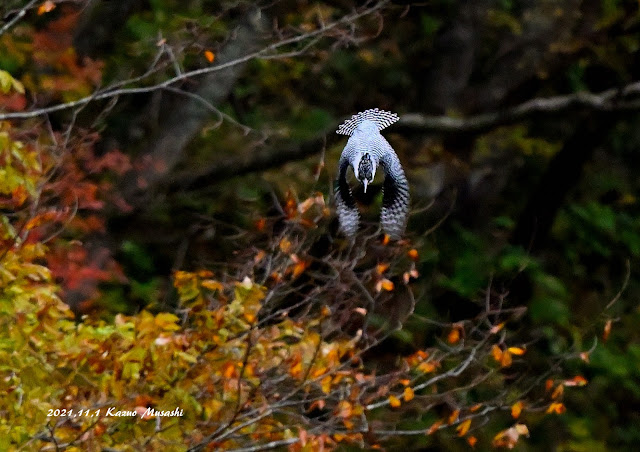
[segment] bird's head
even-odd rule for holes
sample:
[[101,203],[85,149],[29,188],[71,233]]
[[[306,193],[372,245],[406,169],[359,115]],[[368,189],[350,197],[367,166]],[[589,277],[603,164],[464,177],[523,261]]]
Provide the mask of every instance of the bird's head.
[[355,176],[364,186],[364,192],[366,193],[368,185],[373,182],[378,164],[376,156],[367,152],[357,153],[353,167]]

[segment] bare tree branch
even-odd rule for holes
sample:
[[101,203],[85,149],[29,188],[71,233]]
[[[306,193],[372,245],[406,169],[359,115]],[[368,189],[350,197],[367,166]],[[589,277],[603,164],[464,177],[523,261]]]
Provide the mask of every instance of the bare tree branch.
[[388,4],[390,0],[382,0],[369,7],[344,16],[336,21],[325,25],[317,29],[275,42],[260,49],[219,64],[185,72],[176,75],[162,82],[153,85],[124,88],[114,88],[142,81],[140,76],[123,81],[77,100],[42,108],[21,112],[0,113],[0,120],[27,119],[56,112],[75,108],[91,102],[119,96],[148,93],[172,86],[177,83],[203,75],[209,74],[238,66],[254,59],[263,58],[269,59],[290,57],[292,53],[288,52],[281,55],[278,53],[281,49],[309,40],[326,35],[331,31],[342,25],[350,24],[363,17],[373,14]]
[[27,11],[33,7],[37,2],[39,0],[31,0],[29,3],[16,12],[13,18],[8,21],[5,25],[0,28],[0,37],[4,34],[25,16]]
[[228,452],[256,452],[273,449],[278,447],[291,445],[296,443],[300,441],[300,437],[295,437],[297,438],[292,438],[281,440],[274,441],[267,443],[249,447],[244,448],[232,449]]
[[636,110],[640,108],[634,97],[640,95],[640,82],[634,82],[620,89],[614,88],[598,93],[580,92],[568,95],[532,99],[514,107],[500,111],[480,114],[466,118],[456,118],[448,116],[427,116],[417,113],[411,113],[403,115],[397,125],[403,128],[424,132],[449,133],[481,133],[497,126],[519,122],[539,113],[558,114],[573,109],[580,109],[607,112]]
[[[634,97],[640,95],[640,82],[636,82],[619,89],[610,89],[597,94],[584,92],[568,95],[543,98],[534,98],[519,105],[502,111],[481,114],[465,118],[456,118],[449,116],[428,116],[418,113],[409,113],[402,115],[396,126],[403,130],[448,134],[461,133],[482,133],[498,126],[520,122],[540,113],[560,114],[572,109],[581,109],[604,112],[636,111],[640,109],[640,104]],[[219,181],[257,171],[261,171],[279,166],[287,162],[304,159],[323,151],[339,123],[335,123],[313,139],[302,143],[292,144],[285,147],[275,146],[259,151],[252,152],[247,155],[235,155],[216,162],[198,174],[183,174],[175,176],[169,184],[170,188],[201,188],[208,185],[213,181]]]

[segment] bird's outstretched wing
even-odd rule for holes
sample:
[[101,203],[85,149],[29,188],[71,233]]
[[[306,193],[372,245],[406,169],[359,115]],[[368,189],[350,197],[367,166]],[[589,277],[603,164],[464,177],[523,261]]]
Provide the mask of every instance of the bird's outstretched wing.
[[354,237],[357,232],[359,223],[359,213],[350,187],[347,181],[346,176],[349,165],[349,160],[344,152],[339,163],[339,172],[338,177],[335,183],[335,197],[340,228],[348,237]]
[[397,239],[403,235],[405,229],[408,216],[410,202],[409,187],[404,171],[397,155],[390,145],[384,140],[383,144],[385,148],[381,155],[381,163],[385,174],[385,178],[383,186],[383,199],[381,213],[381,222],[383,230],[392,238]]

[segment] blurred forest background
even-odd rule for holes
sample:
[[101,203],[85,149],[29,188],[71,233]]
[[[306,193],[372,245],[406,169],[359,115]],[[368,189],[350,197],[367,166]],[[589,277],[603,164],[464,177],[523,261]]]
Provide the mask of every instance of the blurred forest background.
[[[97,378],[92,390],[82,382],[39,396],[22,390],[29,384],[45,387],[47,375],[31,376],[28,366],[74,369],[75,375],[108,374],[104,344],[82,351],[64,340],[73,331],[88,344],[113,343],[126,317],[138,328],[149,314],[167,335],[148,340],[160,347],[172,332],[200,328],[202,343],[221,326],[187,320],[190,312],[217,308],[213,298],[243,300],[259,284],[267,294],[262,307],[244,315],[250,331],[278,325],[274,312],[290,314],[300,329],[319,327],[318,344],[341,341],[340,356],[362,348],[360,368],[413,387],[401,373],[421,364],[423,373],[440,372],[454,381],[420,391],[400,392],[404,399],[377,392],[392,414],[371,414],[394,424],[377,437],[376,426],[358,427],[377,401],[364,401],[364,413],[336,395],[334,415],[345,419],[339,428],[361,432],[352,438],[320,415],[275,419],[283,425],[280,436],[253,436],[251,441],[280,441],[264,447],[323,447],[449,450],[510,446],[522,450],[634,450],[640,442],[640,269],[640,126],[640,17],[638,0],[488,0],[374,1],[357,4],[346,1],[76,0],[44,1],[4,0],[0,6],[0,176],[2,319],[2,390],[8,401],[2,412],[16,415],[1,427],[13,432],[6,448],[98,450],[126,443],[109,424],[78,425],[38,413],[26,417],[24,399],[50,400],[50,408],[62,408],[67,400],[135,407],[159,402],[167,391],[151,384],[143,391]],[[380,187],[367,199],[359,194],[365,225],[354,245],[338,233],[332,197],[338,158],[346,140],[334,131],[350,115],[375,107],[399,113],[401,120],[383,133],[404,163],[413,202],[405,240],[388,244],[379,229]],[[219,375],[239,378],[228,416],[192,391],[186,411],[201,412],[202,436],[177,439],[195,450],[205,447],[248,450],[234,435],[245,430],[240,380],[251,377],[223,369]],[[125,364],[114,364],[113,378],[142,380],[156,358],[135,358],[124,345]],[[47,306],[56,306],[56,315],[15,307],[25,292],[41,290],[47,280]],[[125,430],[130,437],[148,438],[128,447],[147,449],[163,439],[154,423],[149,431]],[[177,352],[193,370],[202,364],[185,340]],[[259,373],[266,402],[280,397],[264,385],[277,371]],[[251,360],[251,339],[236,358],[244,370]],[[180,377],[198,387],[212,369]],[[291,361],[290,376],[306,381],[309,376]],[[321,411],[326,407],[300,399],[302,410]],[[334,327],[322,328],[312,321],[329,316]],[[58,318],[71,318],[57,297],[76,315],[61,327]],[[443,359],[425,367],[428,353]],[[407,368],[393,364],[407,357]],[[202,419],[225,419],[208,425]]]

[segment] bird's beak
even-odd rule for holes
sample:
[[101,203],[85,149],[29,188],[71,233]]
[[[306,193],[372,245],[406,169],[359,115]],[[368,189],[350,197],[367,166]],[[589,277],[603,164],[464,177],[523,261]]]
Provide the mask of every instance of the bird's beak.
[[368,179],[365,178],[363,181],[364,187],[364,193],[366,193],[368,184]]

